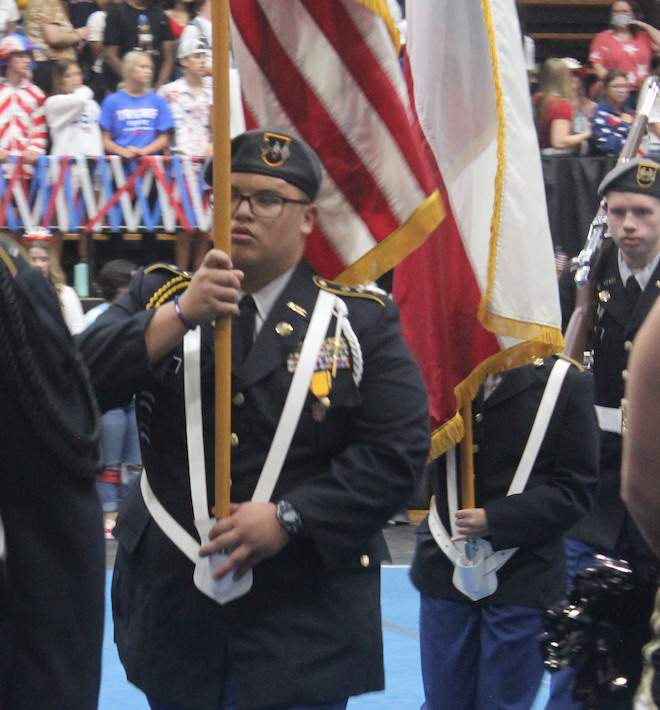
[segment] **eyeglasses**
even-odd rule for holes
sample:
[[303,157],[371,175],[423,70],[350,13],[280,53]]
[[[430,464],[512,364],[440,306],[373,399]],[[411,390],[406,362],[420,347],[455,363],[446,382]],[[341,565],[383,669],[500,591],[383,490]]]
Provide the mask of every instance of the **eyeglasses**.
[[610,84],[609,87],[611,89],[624,90],[628,90],[630,85],[626,84]]
[[251,195],[244,195],[236,191],[232,190],[231,194],[230,205],[232,214],[238,210],[243,201],[247,201],[253,215],[264,218],[276,218],[281,214],[286,203],[309,205],[310,203],[304,200],[296,200],[283,197],[279,195],[267,192],[262,192]]

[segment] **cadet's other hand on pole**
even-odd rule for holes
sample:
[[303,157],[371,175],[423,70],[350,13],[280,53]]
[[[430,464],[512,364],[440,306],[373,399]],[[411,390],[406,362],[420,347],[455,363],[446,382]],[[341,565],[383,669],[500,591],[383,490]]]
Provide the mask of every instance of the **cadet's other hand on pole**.
[[470,538],[487,536],[489,533],[489,528],[486,513],[483,508],[462,509],[456,512],[456,519],[458,535],[452,538],[453,541],[460,541]]
[[248,570],[264,559],[273,556],[285,546],[289,540],[289,535],[279,523],[276,516],[276,506],[272,503],[247,502],[240,504],[232,504],[230,516],[217,521],[211,530],[209,535],[211,542],[200,550],[200,556],[204,557],[216,552],[231,550],[229,556],[222,565],[213,572],[213,577],[217,579],[234,570],[234,579],[238,580],[244,576]]
[[181,297],[179,303],[182,312],[193,325],[197,325],[211,321],[220,316],[230,316],[238,312],[238,290],[243,275],[241,271],[232,268],[231,258],[226,253],[213,248],[206,256],[201,266],[196,272],[190,284]]

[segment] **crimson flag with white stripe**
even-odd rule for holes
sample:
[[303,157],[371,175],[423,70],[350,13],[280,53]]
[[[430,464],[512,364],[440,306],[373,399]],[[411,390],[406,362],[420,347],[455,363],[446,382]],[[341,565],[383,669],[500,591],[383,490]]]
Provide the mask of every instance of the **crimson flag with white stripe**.
[[[466,410],[487,375],[512,369],[563,349],[560,312],[554,252],[549,228],[539,148],[534,126],[520,31],[514,0],[407,0],[407,70],[414,110],[436,181],[441,188],[448,215],[437,232],[394,271],[394,296],[401,309],[401,319],[408,344],[419,362],[429,391],[433,431],[432,455],[439,455],[463,436],[463,419],[446,397],[446,383],[451,380],[459,407]],[[450,359],[441,348],[448,334],[451,339]]]

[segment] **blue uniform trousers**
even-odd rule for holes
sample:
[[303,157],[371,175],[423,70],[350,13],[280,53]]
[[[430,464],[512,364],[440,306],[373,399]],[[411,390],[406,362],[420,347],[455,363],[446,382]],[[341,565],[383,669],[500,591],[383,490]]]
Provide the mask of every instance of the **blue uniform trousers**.
[[543,609],[509,605],[503,606],[457,602],[421,595],[420,635],[422,671],[426,701],[421,710],[529,710],[537,694],[544,671],[543,660],[539,648],[538,637],[542,630]]

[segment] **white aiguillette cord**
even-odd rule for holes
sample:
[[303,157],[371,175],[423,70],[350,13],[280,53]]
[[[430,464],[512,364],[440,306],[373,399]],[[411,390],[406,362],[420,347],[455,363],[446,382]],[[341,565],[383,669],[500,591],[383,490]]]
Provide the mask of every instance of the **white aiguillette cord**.
[[[545,388],[527,443],[513,479],[506,495],[523,493],[542,444],[564,380],[571,363],[559,358],[555,363]],[[461,553],[445,529],[433,499],[429,517],[429,528],[437,544],[454,564]],[[447,454],[447,483],[448,505],[452,530],[456,534],[454,529],[457,507],[456,459],[455,450],[451,449]],[[509,548],[495,553],[498,557],[498,570],[519,548]]]
[[[320,291],[278,426],[252,500],[262,502],[269,501],[278,479],[293,436],[298,423],[323,341],[328,329],[337,296],[325,291]],[[194,518],[200,537],[206,537],[215,520],[208,517],[208,502],[206,482],[202,420],[200,363],[201,331],[199,327],[184,336],[184,385],[186,425],[191,493]],[[155,521],[167,536],[196,566],[196,574],[199,567],[199,555],[200,543],[171,516],[154,495],[144,468],[141,478],[141,489],[145,503]],[[211,593],[202,590],[209,596],[221,601]]]

